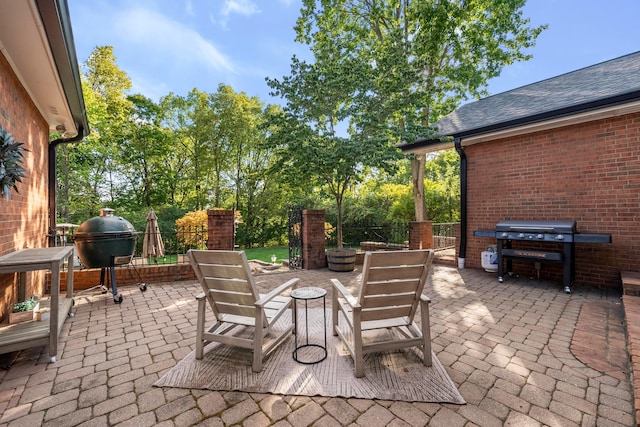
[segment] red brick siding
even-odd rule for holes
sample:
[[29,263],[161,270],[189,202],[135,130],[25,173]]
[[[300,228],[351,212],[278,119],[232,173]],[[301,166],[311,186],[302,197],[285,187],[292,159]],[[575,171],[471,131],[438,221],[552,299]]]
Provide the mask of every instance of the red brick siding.
[[[166,282],[189,280],[195,280],[196,276],[190,264],[160,264],[154,265],[136,266],[136,270],[131,266],[120,266],[115,268],[116,278],[116,284],[119,290],[121,286],[145,283],[148,285]],[[74,292],[84,290],[100,284],[100,277],[101,269],[83,269],[74,271]],[[60,283],[61,289],[66,291],[67,285],[67,273],[65,270],[61,275]],[[50,282],[50,274],[47,274],[47,285],[49,290]],[[109,290],[112,290],[109,284]]]
[[[640,270],[640,113],[613,118],[474,145],[465,148],[468,160],[468,240],[466,264],[470,267],[481,268],[481,252],[496,240],[473,237],[473,231],[479,229],[491,229],[502,219],[539,219],[543,220],[576,219],[579,231],[585,233],[607,233],[612,235],[613,244],[576,244],[576,283],[607,287],[620,287],[619,270]],[[554,279],[561,277],[561,266],[544,265],[542,274]],[[533,274],[533,263],[517,262],[519,271],[524,274]]]
[[[12,133],[16,141],[23,142],[29,151],[23,164],[28,173],[18,185],[19,194],[12,190],[8,202],[4,197],[0,198],[0,256],[27,247],[46,247],[48,227],[48,125],[41,115],[20,83],[4,56],[0,52],[0,125]],[[13,274],[0,275],[0,317],[7,316],[10,305],[16,302],[17,284]],[[27,274],[27,295],[44,292],[45,285],[43,271]]]

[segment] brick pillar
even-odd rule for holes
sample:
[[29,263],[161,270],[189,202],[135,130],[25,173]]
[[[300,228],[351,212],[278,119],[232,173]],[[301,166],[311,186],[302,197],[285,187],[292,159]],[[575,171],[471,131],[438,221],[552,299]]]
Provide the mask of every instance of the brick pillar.
[[234,210],[207,210],[208,218],[208,230],[207,249],[212,250],[234,250],[234,235],[235,231],[234,226]]
[[302,248],[303,268],[307,270],[325,268],[327,265],[325,251],[325,232],[324,228],[325,218],[325,210],[302,210]]
[[409,223],[409,249],[412,250],[429,249],[433,248],[433,236],[432,221],[414,221]]

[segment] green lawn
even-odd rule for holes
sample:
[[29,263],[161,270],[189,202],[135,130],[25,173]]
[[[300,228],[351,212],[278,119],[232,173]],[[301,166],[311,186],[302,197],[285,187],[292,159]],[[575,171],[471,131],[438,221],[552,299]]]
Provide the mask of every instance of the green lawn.
[[165,257],[156,259],[152,258],[147,259],[147,264],[151,265],[160,264],[176,264],[178,261],[178,255],[166,255]]
[[281,263],[283,259],[288,259],[289,255],[288,248],[287,246],[277,246],[279,247],[256,248],[244,249],[248,260],[260,260],[266,262],[271,263],[271,256],[275,254],[277,258],[276,263]]
[[[276,247],[244,249],[248,260],[258,260],[271,263],[271,256],[275,254],[277,258],[276,263],[280,263],[284,260],[288,259],[289,254],[287,246],[280,246]],[[157,263],[154,258],[146,259],[146,263],[150,265],[159,264],[174,264],[178,262],[178,255],[167,255],[166,257],[157,259]],[[185,262],[187,262],[185,256]]]

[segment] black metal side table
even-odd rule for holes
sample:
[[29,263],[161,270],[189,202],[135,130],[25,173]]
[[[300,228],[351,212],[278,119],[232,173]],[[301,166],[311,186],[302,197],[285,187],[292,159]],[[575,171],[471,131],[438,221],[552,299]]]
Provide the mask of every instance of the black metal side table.
[[[326,320],[326,290],[316,287],[305,287],[295,289],[290,293],[293,300],[293,313],[295,340],[295,347],[293,353],[293,357],[295,361],[303,364],[316,364],[326,359],[327,355]],[[309,316],[308,301],[322,298],[323,306],[323,323],[322,327],[323,335],[323,343],[311,343],[309,337]],[[304,301],[304,306],[305,328],[306,336],[300,345],[298,342],[299,333],[298,328],[298,311],[297,307],[298,301]]]

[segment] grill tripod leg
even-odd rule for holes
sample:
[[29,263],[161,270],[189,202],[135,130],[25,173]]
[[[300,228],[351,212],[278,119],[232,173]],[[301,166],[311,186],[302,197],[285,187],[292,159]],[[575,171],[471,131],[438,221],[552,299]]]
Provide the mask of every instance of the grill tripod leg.
[[109,266],[111,282],[113,298],[114,299],[114,303],[118,304],[122,303],[123,299],[122,295],[117,293],[117,287],[116,280],[115,267],[112,258],[112,262],[110,268]]
[[112,294],[114,295],[114,298],[116,294],[117,296],[117,288],[115,272],[115,268],[114,266],[110,266],[109,268],[110,274],[110,278],[112,290]]
[[129,273],[130,277],[134,279],[135,281],[135,277],[133,273],[131,273],[131,269],[133,269],[138,280],[138,288],[144,293],[147,289],[147,285],[142,280],[140,273],[133,262],[131,260],[127,265],[127,270]]

